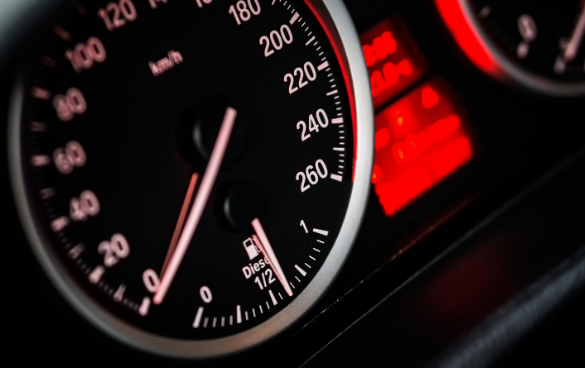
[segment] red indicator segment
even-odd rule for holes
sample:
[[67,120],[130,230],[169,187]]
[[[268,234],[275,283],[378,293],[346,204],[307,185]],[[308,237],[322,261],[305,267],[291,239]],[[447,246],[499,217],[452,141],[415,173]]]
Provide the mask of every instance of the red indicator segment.
[[379,24],[361,36],[362,48],[369,72],[375,108],[380,108],[399,93],[418,81],[427,69],[427,63],[409,33],[406,27],[399,18],[394,17]]
[[376,154],[372,181],[381,204],[389,217],[438,183],[472,158],[472,146],[460,113],[453,101],[452,94],[444,82],[438,80],[434,80],[417,89],[377,115],[375,142]]

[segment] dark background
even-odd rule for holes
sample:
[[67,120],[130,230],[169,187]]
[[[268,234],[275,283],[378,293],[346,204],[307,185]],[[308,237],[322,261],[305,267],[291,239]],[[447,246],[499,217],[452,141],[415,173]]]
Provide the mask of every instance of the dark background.
[[[541,95],[510,84],[499,83],[482,74],[463,55],[444,26],[432,1],[345,1],[359,32],[363,32],[390,15],[400,14],[431,66],[426,78],[441,77],[451,86],[464,105],[476,143],[473,161],[392,218],[386,218],[372,191],[361,232],[347,263],[336,282],[312,311],[289,330],[270,342],[233,357],[195,363],[153,356],[122,345],[89,324],[66,303],[42,272],[28,246],[16,214],[9,184],[6,155],[2,161],[2,253],[0,261],[3,342],[0,346],[3,361],[17,366],[52,361],[66,365],[123,363],[210,366],[256,365],[261,366],[337,366],[391,364],[403,367],[432,365],[451,366],[541,366],[562,365],[579,357],[579,343],[583,338],[584,273],[581,246],[585,240],[583,124],[581,115],[584,98],[560,98]],[[1,49],[0,99],[2,116],[6,116],[12,80],[18,65],[18,53],[27,48],[27,38],[15,38],[14,47]],[[6,128],[0,137],[6,142]]]

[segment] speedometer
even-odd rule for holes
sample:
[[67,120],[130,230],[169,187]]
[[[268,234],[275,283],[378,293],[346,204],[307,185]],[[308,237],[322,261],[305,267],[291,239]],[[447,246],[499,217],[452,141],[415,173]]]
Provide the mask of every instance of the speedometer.
[[367,198],[373,154],[373,118],[366,73],[356,33],[340,1],[217,0],[116,0],[71,2],[59,10],[59,17],[39,38],[38,46],[23,56],[23,67],[14,87],[10,133],[11,175],[19,211],[37,258],[60,291],[88,319],[112,336],[147,351],[181,357],[209,357],[232,353],[265,341],[295,322],[321,297],[345,260],[359,226]]
[[585,32],[585,3],[579,0],[563,1],[552,6],[544,2],[526,0],[513,2],[500,0],[434,0],[442,16],[460,46],[470,59],[484,72],[501,80],[510,81],[533,90],[552,95],[565,96],[577,96],[585,93],[585,51],[582,45]]

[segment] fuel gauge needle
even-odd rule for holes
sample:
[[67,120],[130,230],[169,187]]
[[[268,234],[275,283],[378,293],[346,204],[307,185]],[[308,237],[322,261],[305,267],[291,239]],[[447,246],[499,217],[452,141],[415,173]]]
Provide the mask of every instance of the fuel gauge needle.
[[199,190],[196,195],[188,217],[182,232],[165,271],[162,275],[161,281],[153,299],[153,303],[158,305],[162,303],[188,248],[202,215],[213,187],[226,151],[237,115],[237,111],[228,106],[221,127],[201,183]]
[[289,284],[275,255],[271,245],[261,224],[258,218],[257,218],[252,221],[252,225],[257,235],[253,235],[252,237],[255,243],[259,246],[261,251],[268,259],[273,269],[282,285],[289,296],[293,295],[292,289],[291,289]]

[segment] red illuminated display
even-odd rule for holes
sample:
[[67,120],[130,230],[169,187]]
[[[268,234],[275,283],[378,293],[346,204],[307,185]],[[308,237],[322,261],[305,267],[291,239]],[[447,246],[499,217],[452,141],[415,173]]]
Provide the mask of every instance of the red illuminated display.
[[372,180],[377,194],[386,214],[391,216],[472,158],[472,145],[460,114],[452,98],[452,94],[446,85],[441,80],[433,80],[412,92],[384,110],[376,116],[375,153],[375,162]]
[[427,64],[421,53],[416,46],[408,31],[399,18],[392,18],[381,23],[361,36],[362,48],[369,72],[375,108],[379,108],[402,91],[417,82],[426,70]]

